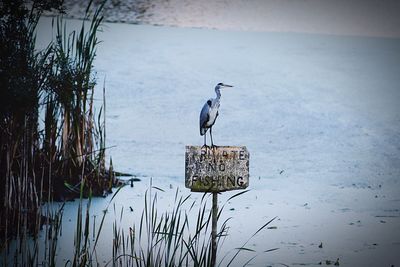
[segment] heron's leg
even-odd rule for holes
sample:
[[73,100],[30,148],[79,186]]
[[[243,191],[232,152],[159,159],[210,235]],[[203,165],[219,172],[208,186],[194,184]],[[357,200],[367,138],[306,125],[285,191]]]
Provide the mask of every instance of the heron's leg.
[[210,127],[210,131],[211,143],[211,147],[214,147],[212,136],[212,127]]
[[215,154],[217,146],[216,147],[213,143],[212,136],[212,126],[210,129],[211,144],[211,148],[213,152],[214,158],[214,164],[216,164],[216,159]]
[[203,144],[202,148],[206,148],[207,150],[208,147],[206,143],[206,132],[204,135],[204,146]]
[[213,148],[217,148],[219,146],[215,145],[214,145],[212,137],[212,128],[211,126],[210,130],[211,144],[212,149]]

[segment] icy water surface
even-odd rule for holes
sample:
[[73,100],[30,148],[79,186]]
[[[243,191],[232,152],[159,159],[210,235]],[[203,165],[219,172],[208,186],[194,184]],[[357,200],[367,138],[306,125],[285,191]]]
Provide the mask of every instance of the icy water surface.
[[[236,86],[222,92],[220,115],[213,129],[215,143],[221,145],[246,145],[251,154],[250,169],[250,191],[231,202],[223,214],[224,218],[233,217],[229,224],[231,229],[221,253],[240,247],[255,230],[272,217],[278,216],[271,229],[267,229],[250,242],[249,247],[260,253],[253,262],[255,266],[274,265],[315,265],[339,258],[341,266],[387,266],[400,264],[400,190],[399,186],[400,164],[400,39],[349,37],[292,33],[259,33],[114,24],[106,24],[99,38],[102,42],[99,47],[95,64],[99,79],[98,92],[106,75],[107,123],[107,138],[115,169],[133,174],[143,180],[134,187],[123,189],[115,200],[117,207],[125,210],[127,228],[141,212],[144,191],[148,185],[150,176],[154,178],[153,184],[164,189],[160,206],[166,208],[171,205],[177,186],[183,195],[190,193],[184,187],[184,158],[185,144],[201,145],[203,141],[198,128],[198,116],[204,102],[215,95],[213,88],[220,81]],[[104,255],[110,255],[111,224],[114,219],[111,212],[102,244]],[[64,229],[69,229],[74,223],[75,203],[67,203]],[[60,255],[67,255],[73,241],[69,236],[63,235]],[[96,199],[93,211],[100,217],[108,199]],[[220,196],[221,203],[236,192],[228,192]],[[270,248],[280,248],[274,252],[262,253]],[[247,259],[256,254],[245,254]],[[194,193],[193,198],[202,196]],[[131,213],[129,206],[135,207]]]

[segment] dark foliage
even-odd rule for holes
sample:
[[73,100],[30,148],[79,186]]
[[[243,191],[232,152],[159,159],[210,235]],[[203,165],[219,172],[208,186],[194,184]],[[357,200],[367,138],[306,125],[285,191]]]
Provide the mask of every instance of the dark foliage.
[[101,7],[94,13],[88,29],[84,26],[89,22],[83,22],[81,31],[77,34],[74,32],[67,35],[64,31],[65,23],[61,17],[57,18],[56,39],[44,51],[36,51],[35,30],[40,17],[44,11],[55,9],[61,14],[63,12],[62,1],[42,0],[33,1],[7,0],[0,2],[0,200],[0,244],[7,246],[9,237],[22,235],[22,231],[39,229],[42,218],[39,207],[46,201],[65,199],[79,196],[80,185],[85,183],[84,195],[88,195],[90,190],[96,195],[102,195],[110,190],[113,183],[113,175],[106,171],[104,161],[105,140],[104,125],[101,121],[101,111],[95,121],[93,98],[95,82],[92,67],[98,42],[96,34],[102,21],[100,13]]

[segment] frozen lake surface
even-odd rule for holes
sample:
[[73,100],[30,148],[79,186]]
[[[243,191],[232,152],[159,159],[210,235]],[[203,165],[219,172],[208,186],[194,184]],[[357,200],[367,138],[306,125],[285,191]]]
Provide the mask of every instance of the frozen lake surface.
[[[254,266],[306,264],[312,266],[324,261],[340,258],[340,266],[387,266],[400,264],[400,132],[400,39],[394,39],[290,33],[246,32],[114,24],[106,24],[99,38],[103,42],[99,45],[95,67],[98,73],[99,93],[106,75],[107,123],[107,146],[115,146],[107,152],[112,157],[115,169],[133,174],[143,180],[132,188],[125,188],[114,200],[117,206],[125,210],[127,225],[136,219],[140,212],[128,213],[130,205],[141,211],[144,191],[148,186],[150,177],[154,177],[153,184],[164,189],[160,205],[166,209],[171,204],[177,186],[184,195],[190,193],[184,186],[184,159],[185,145],[202,145],[203,139],[199,134],[198,123],[200,109],[208,98],[215,97],[214,87],[219,81],[236,86],[222,92],[220,115],[213,129],[214,142],[218,145],[246,145],[250,153],[250,191],[231,202],[223,213],[224,218],[234,217],[229,223],[230,233],[221,251],[227,251],[241,246],[254,231],[272,217],[278,216],[273,229],[264,231],[248,245],[260,253],[253,262]],[[46,40],[50,18],[42,19],[38,40]],[[100,217],[108,199],[96,199],[93,211]],[[66,210],[64,230],[74,223],[75,209]],[[104,254],[111,253],[110,239],[104,238]],[[72,241],[65,234],[63,250],[69,249]],[[221,194],[221,203],[238,191]],[[280,248],[275,252],[261,253],[269,248]],[[111,235],[111,217],[108,226]],[[67,203],[71,208],[77,203]],[[193,198],[202,196],[194,193]]]

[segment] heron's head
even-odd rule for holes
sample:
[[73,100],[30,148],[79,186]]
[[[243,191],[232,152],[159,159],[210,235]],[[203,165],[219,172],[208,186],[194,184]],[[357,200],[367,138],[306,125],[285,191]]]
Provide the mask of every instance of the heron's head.
[[216,86],[215,90],[216,88],[216,90],[219,89],[230,87],[234,87],[232,85],[228,85],[223,83],[218,83]]

